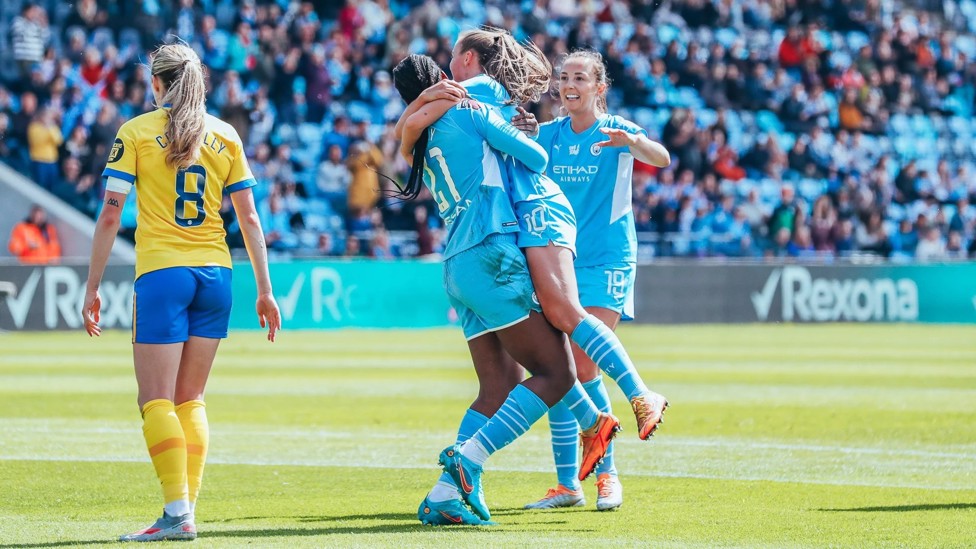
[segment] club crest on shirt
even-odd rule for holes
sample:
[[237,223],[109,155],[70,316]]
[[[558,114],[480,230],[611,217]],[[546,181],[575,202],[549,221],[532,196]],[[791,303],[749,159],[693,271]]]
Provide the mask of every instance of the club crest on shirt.
[[475,100],[471,98],[463,98],[457,105],[457,110],[480,110],[480,103]]
[[590,148],[590,153],[594,156],[598,156],[600,155],[602,151],[602,147],[597,143],[593,143]]
[[569,149],[569,153],[571,156],[575,156],[579,154],[580,147],[577,143],[577,145],[570,145]]
[[108,163],[112,163],[116,162],[123,156],[124,152],[124,145],[121,139],[116,138],[114,142],[108,158]]

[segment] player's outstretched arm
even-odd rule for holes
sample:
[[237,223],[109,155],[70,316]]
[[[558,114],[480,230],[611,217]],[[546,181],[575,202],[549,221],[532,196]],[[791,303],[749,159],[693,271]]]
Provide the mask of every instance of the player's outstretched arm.
[[98,291],[102,277],[119,229],[121,213],[126,200],[126,194],[119,192],[107,190],[105,194],[103,207],[96,222],[96,226],[93,238],[85,300],[81,311],[86,331],[91,336],[99,336],[101,332],[99,325],[101,300]]
[[268,265],[268,259],[266,245],[258,214],[254,203],[253,194],[250,188],[231,193],[232,201],[244,239],[254,273],[257,289],[256,311],[262,328],[267,327],[268,331],[268,340],[274,342],[278,331],[281,327],[281,318],[278,306],[273,295]]
[[631,154],[639,161],[661,168],[670,166],[670,155],[663,145],[650,139],[644,135],[629,132],[625,130],[616,128],[601,128],[601,132],[607,136],[607,140],[596,144],[602,147],[628,147]]

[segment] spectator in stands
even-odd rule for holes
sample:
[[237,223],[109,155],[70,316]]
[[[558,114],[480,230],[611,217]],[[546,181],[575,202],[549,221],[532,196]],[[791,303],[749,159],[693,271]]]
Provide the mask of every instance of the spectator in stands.
[[899,222],[898,229],[891,236],[890,240],[892,247],[892,257],[901,258],[909,258],[913,256],[918,243],[918,235],[911,220],[906,217]]
[[328,158],[319,165],[316,180],[317,194],[329,202],[333,210],[341,213],[345,211],[347,194],[352,178],[352,174],[343,159],[342,149],[340,145],[334,144],[328,148]]
[[47,15],[43,8],[32,2],[24,2],[19,16],[14,19],[10,30],[14,59],[17,63],[21,78],[25,79],[29,78],[33,66],[41,62],[45,51],[45,46],[50,39],[50,31],[48,27]]
[[814,249],[819,252],[834,252],[834,243],[832,238],[837,220],[837,215],[829,195],[821,195],[814,202],[811,218],[811,239]]
[[855,232],[855,239],[858,249],[864,251],[874,253],[883,257],[891,256],[892,246],[883,225],[883,219],[879,210],[873,210],[868,213],[866,221],[858,226]]
[[[768,234],[772,237],[778,240],[783,240],[782,244],[783,248],[792,237],[792,233],[795,226],[795,221],[798,215],[798,207],[796,203],[794,187],[790,184],[784,184],[781,188],[781,202],[772,212],[768,220]],[[786,235],[784,239],[780,234],[784,229]]]
[[46,107],[38,113],[30,124],[27,133],[32,176],[37,183],[49,191],[53,190],[58,178],[59,148],[63,141],[63,137],[60,129],[57,112],[51,107]]
[[916,259],[920,261],[937,261],[946,259],[948,256],[945,243],[937,226],[930,226],[925,229],[917,245],[915,252]]
[[810,228],[805,225],[798,225],[795,229],[792,237],[786,247],[786,252],[789,257],[802,258],[807,258],[815,256],[815,249],[812,241]]
[[53,224],[48,222],[45,210],[38,205],[33,205],[30,210],[28,217],[13,227],[8,246],[10,253],[19,259],[22,264],[47,264],[60,262],[61,256],[61,247],[56,229]]
[[91,173],[83,173],[81,160],[74,156],[66,156],[62,164],[62,175],[59,181],[52,190],[55,195],[90,217],[94,217],[99,198],[95,175]]
[[853,218],[849,217],[841,217],[837,224],[834,225],[836,229],[833,236],[833,246],[838,256],[846,256],[856,249],[856,245],[854,237],[854,227]]
[[15,155],[16,145],[12,143],[13,139],[10,138],[11,128],[10,118],[7,113],[0,111],[0,158],[9,159]]
[[946,245],[946,256],[950,259],[964,259],[967,257],[967,253],[961,232],[949,230]]
[[348,190],[347,208],[350,219],[361,218],[368,215],[379,199],[379,178],[376,171],[382,169],[383,155],[375,145],[365,141],[360,141],[350,147],[350,153],[347,163],[351,176],[351,180]]

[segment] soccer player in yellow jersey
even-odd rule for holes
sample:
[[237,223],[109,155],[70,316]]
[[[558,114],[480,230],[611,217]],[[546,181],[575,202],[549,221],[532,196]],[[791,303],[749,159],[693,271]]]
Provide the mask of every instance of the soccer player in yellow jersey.
[[120,537],[120,541],[186,540],[196,538],[194,510],[201,483],[209,436],[203,394],[220,340],[227,336],[231,303],[231,260],[219,211],[223,193],[229,193],[239,220],[256,279],[258,294],[256,308],[261,326],[268,328],[267,338],[273,342],[280,327],[280,313],[272,293],[265,242],[252,195],[255,182],[245,158],[241,139],[231,126],[205,113],[206,90],[202,63],[192,48],[179,44],[158,47],[151,60],[152,88],[158,109],[130,120],[120,128],[103,174],[106,179],[105,202],[95,230],[86,295],[82,313],[88,335],[100,335],[98,286],[118,230],[122,206],[132,186],[136,185],[139,216],[136,234],[136,279],[134,287],[133,336],[134,364],[145,440],[165,497],[163,515],[151,527]]

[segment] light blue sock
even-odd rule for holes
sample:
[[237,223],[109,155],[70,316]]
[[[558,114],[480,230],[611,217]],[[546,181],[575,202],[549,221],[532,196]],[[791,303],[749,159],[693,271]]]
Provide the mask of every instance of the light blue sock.
[[574,330],[571,336],[572,341],[578,345],[620,388],[629,400],[648,392],[648,390],[618,338],[609,328],[593,315],[588,315]]
[[[465,449],[473,442],[482,447],[487,457],[511,443],[524,433],[548,411],[548,406],[534,393],[522,384],[518,384],[509,394],[506,400],[495,414],[462,448],[462,453],[468,457],[472,457]],[[474,461],[480,465],[480,460],[474,457]]]
[[559,402],[565,405],[570,413],[575,417],[579,427],[583,430],[590,428],[596,423],[599,418],[599,410],[578,380],[577,380],[566,395]]
[[[612,411],[608,393],[600,375],[595,378],[582,384],[588,395],[601,412],[611,413]],[[613,475],[618,474],[613,461],[614,443],[610,442],[607,451],[603,460],[596,468],[596,473],[599,474],[609,473]]]
[[[465,413],[460,424],[457,436],[456,443],[460,444],[466,441],[470,438],[483,426],[488,422],[488,418],[482,414],[470,408]],[[432,489],[429,495],[430,501],[437,502],[460,498],[460,495],[453,480],[450,475],[446,473],[442,473],[438,481]]]
[[579,437],[579,425],[576,419],[563,402],[559,402],[549,410],[548,415],[551,433],[553,454],[557,475],[558,483],[570,489],[577,490],[582,489],[577,479],[579,466],[578,459]]

